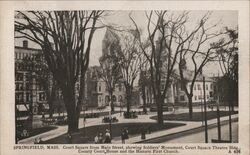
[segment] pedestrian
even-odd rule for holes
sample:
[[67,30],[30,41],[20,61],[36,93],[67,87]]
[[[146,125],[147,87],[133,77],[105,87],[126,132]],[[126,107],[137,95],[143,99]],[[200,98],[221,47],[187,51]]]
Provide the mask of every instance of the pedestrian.
[[124,131],[125,133],[125,139],[129,139],[128,133],[129,135],[128,130],[126,127]]
[[68,143],[71,144],[72,142],[72,137],[71,133],[68,133],[67,136]]
[[39,144],[39,142],[38,138],[35,138],[34,143],[35,144]]
[[43,144],[43,141],[41,137],[39,138],[39,142],[37,143],[42,144]]
[[98,141],[99,144],[103,143],[103,134],[101,133],[99,133],[98,140]]
[[94,138],[95,145],[96,144],[100,143],[99,142],[99,134],[97,134]]
[[111,137],[110,132],[107,128],[106,130],[104,143],[111,143]]
[[122,145],[123,144],[125,144],[125,130],[123,130],[121,134]]

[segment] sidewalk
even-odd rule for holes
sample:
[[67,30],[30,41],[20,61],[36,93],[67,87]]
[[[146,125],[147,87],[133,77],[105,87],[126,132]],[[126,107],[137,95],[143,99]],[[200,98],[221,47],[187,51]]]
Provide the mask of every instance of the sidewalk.
[[[185,121],[178,121],[172,120],[174,121],[164,121],[165,124],[166,122],[173,123],[182,123],[186,124],[186,125],[165,130],[154,132],[150,134],[146,134],[146,140],[159,137],[168,135],[189,130],[200,127],[202,127],[202,126],[201,122]],[[57,137],[66,133],[68,128],[66,124],[65,126],[56,126],[59,128],[38,135],[21,140],[17,143],[22,144],[32,144],[37,137],[40,137],[44,141]],[[123,116],[120,116],[120,113],[118,113],[111,115],[117,117],[119,121],[118,123],[126,123],[147,122],[157,122],[149,117],[156,115],[156,112],[151,112],[147,115],[138,115],[138,119],[124,119]],[[97,125],[104,124],[106,123],[102,123],[102,117],[98,117],[100,118],[92,118],[88,119],[85,123],[85,127],[86,127]],[[137,143],[141,141],[141,135],[134,135],[127,140],[126,139],[126,143]],[[112,141],[112,143],[117,144],[121,143],[121,138],[119,137],[115,137]],[[83,118],[79,118],[79,128],[83,128],[84,126],[83,122]],[[208,120],[208,125],[212,124],[217,123],[217,119],[211,119],[213,120]],[[219,118],[221,121],[228,120],[228,116],[227,116]],[[176,111],[176,113],[183,113],[187,111],[185,110],[179,110],[181,111]],[[232,119],[238,117],[238,114],[234,114],[236,115],[232,115]],[[172,112],[164,112],[164,114],[167,114]]]
[[[181,123],[185,123],[187,125],[183,126],[177,127],[171,129],[154,132],[150,134],[146,134],[146,139],[144,140],[141,139],[141,135],[134,136],[129,138],[126,142],[128,144],[136,143],[151,139],[158,138],[160,137],[169,135],[182,132],[184,131],[191,130],[197,128],[202,127],[202,126],[201,122],[182,121],[181,121],[164,121],[164,123],[169,122]],[[121,144],[121,139],[119,138],[117,138],[112,140],[112,143],[117,144]],[[211,125],[217,123],[217,119],[211,119],[213,120],[208,120],[208,125]],[[221,122],[227,120],[228,120],[228,116],[224,116],[226,117],[221,117],[220,120]],[[232,115],[232,119],[237,118],[238,118],[238,114],[234,114],[236,115]]]

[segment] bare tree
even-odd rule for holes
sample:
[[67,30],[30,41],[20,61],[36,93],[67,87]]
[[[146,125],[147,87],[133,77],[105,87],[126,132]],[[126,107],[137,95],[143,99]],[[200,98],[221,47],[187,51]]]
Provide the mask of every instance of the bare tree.
[[146,113],[147,113],[147,109],[146,96],[146,90],[147,86],[148,88],[152,87],[150,86],[150,82],[151,82],[148,76],[147,75],[148,65],[147,61],[144,61],[146,62],[141,65],[140,66],[139,81],[138,79],[139,87],[139,91],[140,91],[143,103],[143,112]]
[[[187,96],[188,100],[189,113],[189,117],[192,118],[193,109],[192,106],[193,89],[198,76],[202,74],[202,70],[206,64],[212,61],[217,57],[215,53],[216,49],[220,48],[229,44],[231,42],[227,42],[219,45],[212,42],[222,42],[223,40],[222,38],[225,33],[226,32],[217,32],[215,28],[217,27],[218,23],[209,26],[208,22],[210,14],[209,12],[202,17],[197,25],[198,29],[195,29],[193,35],[188,39],[186,43],[182,45],[180,49],[179,64],[179,69],[181,85],[184,91]],[[186,27],[185,29],[185,25],[181,25],[181,28],[179,32],[180,33],[176,32],[176,36],[177,34],[181,43],[186,37],[188,33]],[[190,77],[185,76],[185,71],[187,74],[187,70],[191,71]],[[190,63],[188,65],[193,67],[193,69],[189,68],[188,69],[186,63]],[[186,83],[191,82],[189,86]]]
[[[68,132],[73,132],[78,130],[78,124],[80,111],[83,98],[84,82],[84,76],[89,64],[89,56],[91,49],[92,38],[97,28],[97,23],[104,11],[97,11],[32,11],[22,12],[18,11],[17,13],[22,16],[22,20],[15,20],[15,30],[19,35],[15,38],[26,38],[40,45],[49,68],[52,73],[55,80],[62,92],[63,97],[68,117]],[[78,100],[76,102],[75,85],[78,80],[80,83],[80,91]]]
[[224,42],[228,42],[227,46],[222,46],[216,50],[217,57],[216,60],[218,61],[222,75],[223,76],[219,79],[218,84],[220,84],[219,90],[221,95],[223,101],[229,102],[229,106],[230,105],[232,110],[234,111],[234,102],[238,103],[238,33],[237,29],[230,29],[226,28],[227,36],[223,41],[218,43],[218,47],[219,46],[226,43]]
[[131,30],[132,33],[128,32],[127,34],[126,32],[121,34],[121,40],[122,48],[120,52],[118,52],[119,63],[120,69],[122,75],[123,83],[125,87],[126,91],[126,96],[127,114],[129,114],[131,104],[132,94],[133,90],[134,82],[140,70],[140,66],[143,65],[142,58],[142,54],[140,51],[140,49],[137,42],[136,43],[136,38],[133,34],[133,32],[135,31]]
[[177,60],[178,54],[181,50],[181,48],[188,40],[188,39],[192,37],[194,33],[200,29],[200,27],[196,28],[194,31],[187,35],[185,40],[180,41],[178,35],[174,32],[179,32],[183,23],[186,23],[187,19],[187,13],[185,12],[181,14],[176,15],[170,14],[166,11],[152,11],[145,13],[147,18],[147,40],[145,41],[142,40],[142,35],[134,19],[130,15],[130,18],[134,24],[136,28],[137,32],[137,38],[141,48],[143,52],[149,63],[149,68],[153,94],[157,107],[158,123],[163,124],[163,104],[166,97],[166,93],[171,85],[173,76],[175,71],[173,70]]
[[106,34],[105,34],[103,42],[103,54],[100,58],[99,60],[100,66],[99,74],[104,81],[109,94],[109,102],[111,102],[110,107],[111,105],[111,112],[115,111],[114,110],[114,103],[113,94],[115,90],[116,85],[118,84],[121,79],[121,77],[120,66],[118,65],[119,61],[118,54],[121,50],[120,41],[119,36],[114,33],[111,29],[107,28]]

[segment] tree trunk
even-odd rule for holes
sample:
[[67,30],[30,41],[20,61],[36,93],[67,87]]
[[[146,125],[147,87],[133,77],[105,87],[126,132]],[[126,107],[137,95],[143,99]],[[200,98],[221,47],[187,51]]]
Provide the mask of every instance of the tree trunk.
[[[68,90],[63,90],[64,100],[67,113],[68,123],[68,133],[72,133],[78,131],[78,128],[79,118],[76,113],[77,113],[76,109],[75,97],[74,93],[73,93]],[[75,104],[73,104],[74,102]]]
[[131,87],[127,85],[125,88],[126,88],[126,93],[127,107],[127,113],[131,112],[130,111],[131,102],[132,92],[132,88]]
[[146,103],[146,99],[145,86],[142,86],[142,93],[143,107],[143,112],[146,113],[147,113]]
[[192,119],[193,113],[192,99],[192,95],[188,95],[188,102],[189,114],[189,118]]
[[111,112],[114,112],[114,108],[113,97],[113,91],[110,91],[109,95],[110,93],[110,100]]
[[56,95],[55,86],[53,83],[51,93],[48,92],[47,94],[49,95],[46,95],[50,98],[48,99],[49,109],[49,117],[52,118],[53,117],[54,109],[54,103],[53,105],[54,101]]
[[164,100],[161,96],[160,96],[156,98],[157,112],[158,120],[157,118],[158,124],[161,124],[162,126],[163,122],[163,108],[162,104]]

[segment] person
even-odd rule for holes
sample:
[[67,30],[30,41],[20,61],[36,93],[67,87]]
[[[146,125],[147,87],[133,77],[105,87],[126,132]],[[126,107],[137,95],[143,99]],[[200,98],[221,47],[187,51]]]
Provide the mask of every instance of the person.
[[34,143],[35,144],[39,144],[39,142],[38,138],[35,138]]
[[104,143],[111,143],[111,137],[110,132],[107,128],[106,130]]
[[122,144],[125,144],[125,130],[123,130],[121,134]]
[[128,129],[126,127],[124,131],[125,133],[125,139],[129,139],[128,133]]
[[99,144],[103,143],[103,137],[102,133],[99,133],[98,140],[98,141]]
[[99,142],[99,134],[97,134],[94,138],[95,145],[96,144],[100,143]]
[[43,141],[41,137],[39,138],[39,142],[37,143],[42,144],[43,144]]
[[69,145],[70,144],[72,143],[72,137],[71,133],[68,133],[67,136]]

